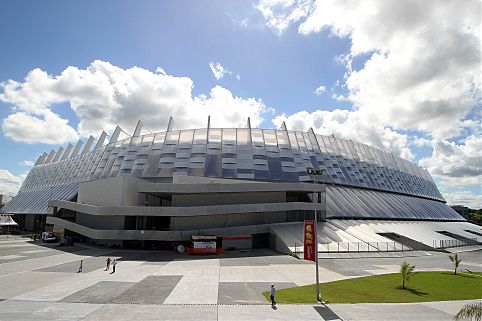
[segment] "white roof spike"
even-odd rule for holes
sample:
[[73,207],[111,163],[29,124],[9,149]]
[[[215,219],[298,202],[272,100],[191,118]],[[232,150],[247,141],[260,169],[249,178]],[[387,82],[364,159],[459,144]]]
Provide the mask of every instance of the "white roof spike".
[[61,158],[61,160],[63,160],[67,159],[69,155],[72,150],[73,146],[71,143],[69,143],[66,149]]
[[172,115],[169,120],[167,128],[167,132],[171,132],[174,129],[175,125]]
[[35,164],[35,165],[39,165],[44,164],[45,161],[47,157],[47,153],[44,152],[43,154],[39,155],[39,156]]
[[283,121],[280,127],[280,131],[281,130],[287,131],[287,129],[285,121]]
[[71,158],[72,158],[78,155],[79,152],[82,145],[83,145],[83,141],[79,140],[74,149],[70,157]]
[[102,131],[102,132],[94,148],[94,149],[98,149],[98,148],[102,147],[105,141],[105,139],[107,135],[108,134],[104,131]]
[[53,150],[51,150],[47,157],[45,161],[45,163],[50,163],[55,155],[55,151]]
[[52,162],[55,162],[59,160],[64,150],[63,146],[62,148],[61,146],[56,153],[54,158],[53,158]]
[[133,134],[132,137],[136,137],[140,136],[141,131],[143,127],[143,124],[141,120],[139,120],[137,124]]
[[83,149],[82,154],[88,153],[90,151],[90,147],[91,148],[94,141],[95,140],[93,136],[90,136],[88,140]]
[[117,142],[118,139],[121,131],[121,128],[118,126],[116,126],[116,127],[112,135],[111,136],[111,140],[110,138],[109,144]]

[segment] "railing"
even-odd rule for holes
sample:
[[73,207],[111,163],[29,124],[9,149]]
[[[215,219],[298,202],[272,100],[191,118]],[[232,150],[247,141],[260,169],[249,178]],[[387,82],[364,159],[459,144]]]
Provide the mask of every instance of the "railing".
[[[387,252],[410,251],[415,249],[405,245],[394,241],[392,242],[339,242],[323,243],[319,243],[318,248],[318,253],[327,253],[350,252]],[[302,254],[304,250],[303,248],[303,244],[295,242],[295,250],[292,254]]]
[[[426,250],[429,246],[422,243],[418,247],[416,243],[412,246],[408,246],[394,241],[392,242],[341,242],[319,243],[318,248],[318,252],[321,253],[368,252],[396,252],[403,251]],[[470,238],[472,239],[460,240],[455,239],[451,240],[433,240],[432,249],[443,249],[453,247],[476,245],[482,244],[481,242],[477,241],[477,238]],[[303,254],[303,244],[299,242],[295,242],[294,246],[295,248],[293,254],[298,256]]]
[[438,249],[442,249],[454,247],[468,246],[473,245],[479,245],[482,243],[478,241],[477,242],[477,238],[468,238],[464,240],[453,239],[449,240],[433,240],[433,248]]

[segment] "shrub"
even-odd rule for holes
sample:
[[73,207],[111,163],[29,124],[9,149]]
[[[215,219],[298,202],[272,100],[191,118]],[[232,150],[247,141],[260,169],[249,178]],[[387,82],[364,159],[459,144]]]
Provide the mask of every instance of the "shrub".
[[458,256],[456,252],[455,255],[449,255],[449,257],[454,266],[454,273],[456,276],[457,272],[457,269],[459,265],[462,260],[463,259],[458,259]]
[[402,276],[402,288],[405,289],[405,283],[407,283],[413,273],[414,273],[415,267],[414,265],[411,265],[405,261],[401,264],[400,272]]
[[481,321],[482,317],[482,302],[478,302],[474,303],[470,303],[463,306],[459,312],[454,316],[454,320],[459,320],[468,319],[477,321]]

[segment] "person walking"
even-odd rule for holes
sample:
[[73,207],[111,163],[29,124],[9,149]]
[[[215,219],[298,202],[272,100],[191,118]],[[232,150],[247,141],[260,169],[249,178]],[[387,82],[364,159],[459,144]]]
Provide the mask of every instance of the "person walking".
[[276,304],[275,300],[276,290],[274,284],[271,284],[270,294],[271,304],[273,308]]
[[82,261],[81,259],[80,264],[77,274],[78,273],[82,272],[83,268],[83,259]]
[[110,269],[111,260],[109,256],[106,260],[106,271]]
[[111,273],[111,274],[115,273],[116,269],[117,261],[115,258],[112,264],[113,270]]

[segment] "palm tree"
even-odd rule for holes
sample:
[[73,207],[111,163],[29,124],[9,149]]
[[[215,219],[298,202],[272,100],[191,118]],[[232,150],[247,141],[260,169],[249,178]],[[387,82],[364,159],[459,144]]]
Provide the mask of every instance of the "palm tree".
[[400,272],[402,276],[402,288],[405,289],[405,283],[408,282],[408,281],[413,273],[415,268],[415,265],[411,265],[405,261],[401,264]]
[[457,273],[457,269],[459,265],[462,260],[463,259],[458,259],[458,255],[456,252],[455,255],[449,255],[449,257],[451,261],[454,265],[454,270],[455,276]]
[[471,303],[464,305],[458,313],[454,316],[454,320],[459,320],[468,319],[476,321],[481,321],[482,317],[482,301],[478,301],[480,302]]

